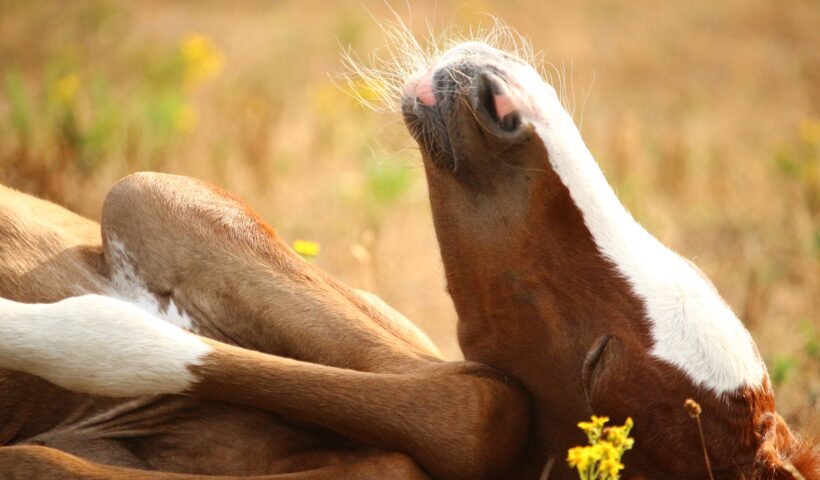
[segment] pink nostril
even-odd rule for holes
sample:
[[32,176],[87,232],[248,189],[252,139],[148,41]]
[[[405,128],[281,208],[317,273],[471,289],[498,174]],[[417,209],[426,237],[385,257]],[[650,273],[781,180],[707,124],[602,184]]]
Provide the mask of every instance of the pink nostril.
[[415,87],[415,96],[425,105],[432,106],[437,104],[432,83],[433,75],[433,71],[432,69],[419,79]]
[[508,114],[513,113],[516,109],[515,100],[509,95],[503,94],[501,95],[494,95],[494,103],[495,109],[498,119],[504,119]]

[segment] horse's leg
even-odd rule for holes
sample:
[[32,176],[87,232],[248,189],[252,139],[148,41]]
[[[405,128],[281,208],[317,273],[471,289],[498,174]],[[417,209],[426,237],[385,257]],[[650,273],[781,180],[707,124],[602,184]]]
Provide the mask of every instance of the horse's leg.
[[252,349],[317,363],[367,371],[409,371],[439,359],[432,343],[411,324],[375,306],[295,254],[257,214],[241,201],[209,184],[189,178],[155,173],[141,173],[128,176],[112,187],[103,205],[102,228],[105,253],[111,276],[123,295],[150,295],[159,299],[161,306],[177,314],[177,307],[191,317],[194,330],[206,336]]
[[102,225],[105,253],[112,280],[120,285],[120,293],[144,289],[161,300],[172,313],[179,307],[191,316],[194,330],[224,342],[280,356],[261,355],[227,346],[216,348],[213,358],[219,368],[191,368],[203,378],[193,390],[229,402],[258,406],[294,419],[319,425],[379,447],[408,452],[430,471],[451,478],[477,476],[498,469],[515,454],[525,438],[527,401],[516,387],[488,367],[475,364],[442,364],[434,350],[405,324],[399,323],[317,268],[297,256],[248,206],[230,195],[198,180],[169,175],[146,173],[128,176],[113,186],[104,203]]
[[130,303],[98,295],[73,297],[54,304],[24,304],[0,299],[0,368],[27,372],[70,390],[109,396],[131,396],[184,393],[201,398],[251,406],[280,414],[286,419],[322,426],[363,443],[408,453],[429,471],[446,478],[475,478],[503,467],[517,453],[525,438],[526,400],[510,382],[480,364],[461,362],[431,364],[412,373],[371,373],[311,363],[257,352],[195,335],[162,321]]
[[[0,447],[0,479],[9,480],[207,480],[236,479],[240,477],[185,474],[142,470],[108,466],[88,461],[56,449],[39,446],[14,446],[12,447]],[[314,469],[303,472],[241,477],[246,480],[334,480],[338,479],[361,480],[391,479],[398,480],[417,480],[429,478],[406,455],[394,453],[373,453],[366,456],[356,455],[348,462]]]
[[[7,260],[2,266],[11,268],[10,274],[0,277],[0,290],[6,295],[24,302],[51,301],[92,291],[106,291],[107,275],[99,242],[99,230],[89,232],[94,223],[81,219],[58,207],[15,192],[9,192],[0,206],[0,231],[12,237],[5,237],[0,249]],[[90,384],[76,385],[74,381],[87,377],[96,377],[91,383],[105,384],[109,394],[130,395],[161,390],[133,388],[133,382],[97,373],[122,368],[123,352],[130,351],[138,356],[151,357],[156,346],[139,342],[146,337],[139,332],[117,337],[117,324],[102,322],[73,337],[81,343],[64,349],[71,343],[64,328],[79,325],[72,322],[61,323],[66,313],[59,308],[46,316],[58,322],[45,330],[29,329],[32,325],[23,323],[24,334],[7,320],[16,313],[6,303],[0,302],[0,334],[4,339],[0,348],[0,366],[28,372],[36,364],[64,372],[75,369],[69,376],[75,380],[59,384],[80,391],[89,391]],[[109,460],[123,466],[142,466],[113,442],[85,442],[81,435],[75,439],[69,431],[58,437],[48,436],[53,445],[85,457]],[[103,362],[93,354],[98,350],[87,343],[95,340],[110,346],[117,345],[118,353]],[[70,414],[64,409],[54,410],[55,405],[62,406],[69,393],[55,388],[63,397],[47,409],[49,414]],[[6,429],[5,425],[1,437],[6,440],[16,437],[14,425]],[[53,348],[35,348],[44,341],[54,341]],[[72,353],[89,353],[91,358],[72,357]],[[136,375],[142,380],[153,374],[143,371]],[[83,284],[84,276],[91,277],[90,287]],[[27,242],[30,238],[44,239],[49,242]],[[14,355],[14,348],[23,350],[23,355]],[[33,371],[43,377],[55,379],[40,371]],[[89,312],[85,319],[95,319],[94,312]],[[207,392],[192,393],[201,397],[208,397]],[[15,394],[25,403],[25,397],[15,390]],[[16,410],[11,410],[13,424],[16,420]],[[21,266],[23,261],[30,261],[32,265]],[[300,454],[311,456],[309,449]],[[0,404],[10,404],[0,397]],[[27,304],[26,308],[39,308]],[[20,365],[12,364],[19,359]],[[29,277],[35,272],[36,278]]]

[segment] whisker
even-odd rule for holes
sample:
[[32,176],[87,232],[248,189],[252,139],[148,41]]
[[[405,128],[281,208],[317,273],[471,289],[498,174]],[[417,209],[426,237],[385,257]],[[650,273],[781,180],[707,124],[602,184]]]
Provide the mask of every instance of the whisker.
[[586,91],[583,102],[581,108],[581,112],[579,120],[579,131],[583,132],[583,121],[586,104],[588,99],[590,95],[596,79],[596,74],[594,70],[593,71],[592,79],[589,86]]
[[[368,13],[380,27],[386,44],[364,58],[355,53],[351,47],[341,45],[344,72],[335,76],[334,83],[367,108],[381,112],[398,112],[406,82],[410,79],[422,75],[435,65],[442,54],[457,44],[467,41],[480,41],[505,52],[532,66],[544,76],[546,63],[541,52],[536,53],[529,39],[514,30],[497,17],[490,14],[481,14],[488,18],[487,22],[458,30],[451,21],[449,26],[436,31],[435,20],[426,22],[426,31],[420,38],[415,36],[409,25],[412,19],[409,3],[405,1],[408,11],[406,22],[391,4],[387,6],[393,20],[377,19],[369,10]],[[462,84],[453,75],[465,76],[463,72],[451,73],[451,78],[457,86]],[[566,92],[563,86],[559,89],[566,103]],[[565,83],[565,74],[559,74],[561,86]],[[557,67],[550,65],[557,73]]]

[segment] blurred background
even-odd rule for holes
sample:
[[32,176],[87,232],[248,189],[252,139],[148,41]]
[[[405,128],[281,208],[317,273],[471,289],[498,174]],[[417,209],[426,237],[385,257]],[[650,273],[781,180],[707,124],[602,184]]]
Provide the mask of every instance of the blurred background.
[[[119,178],[138,169],[174,172],[208,180],[245,198],[289,242],[308,239],[322,245],[316,263],[353,286],[372,290],[423,327],[449,358],[458,358],[454,310],[446,294],[418,151],[397,116],[367,111],[351,98],[349,88],[337,86],[341,51],[348,46],[364,58],[385,43],[378,24],[393,17],[384,1],[245,1],[241,2],[0,0],[0,181],[97,219],[106,190]],[[820,434],[820,47],[820,5],[815,0],[565,1],[504,1],[436,0],[392,5],[419,34],[448,25],[468,26],[488,23],[487,12],[498,16],[527,37],[563,73],[565,94],[588,144],[624,203],[652,233],[703,268],[754,335],[774,381],[780,413]]]

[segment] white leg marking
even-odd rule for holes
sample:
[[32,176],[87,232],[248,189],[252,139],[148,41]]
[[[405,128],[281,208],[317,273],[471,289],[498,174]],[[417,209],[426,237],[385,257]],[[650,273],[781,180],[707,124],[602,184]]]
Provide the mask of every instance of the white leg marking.
[[178,308],[172,299],[164,310],[155,295],[150,293],[143,282],[137,275],[123,243],[114,237],[109,237],[108,241],[112,255],[111,261],[113,289],[109,289],[106,293],[110,296],[131,302],[149,313],[183,329],[193,332],[198,332],[187,313]]
[[201,364],[203,357],[213,349],[196,336],[165,322],[129,303],[97,294],[71,298],[52,304],[24,304],[0,298],[0,368],[29,373],[71,390],[108,396],[132,396],[184,392],[196,379],[187,367]]

